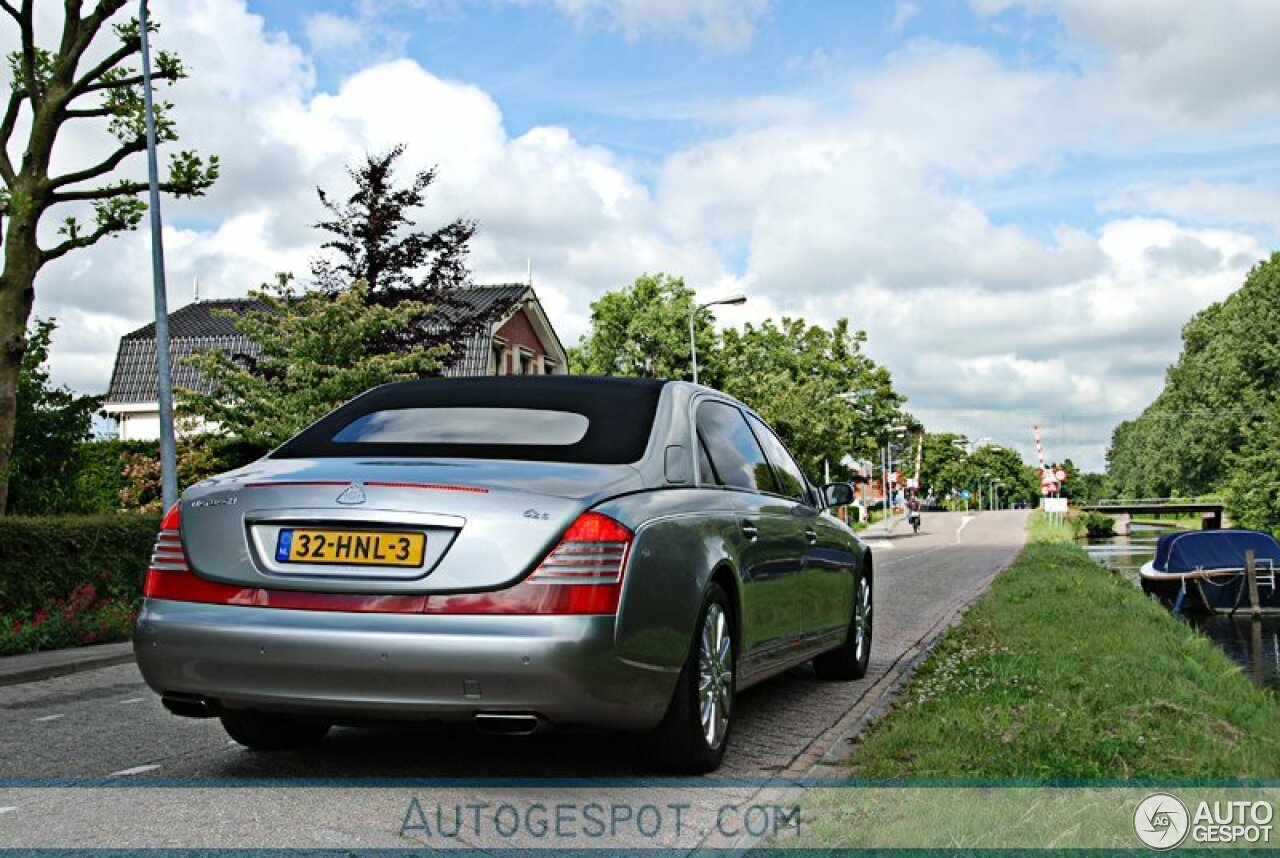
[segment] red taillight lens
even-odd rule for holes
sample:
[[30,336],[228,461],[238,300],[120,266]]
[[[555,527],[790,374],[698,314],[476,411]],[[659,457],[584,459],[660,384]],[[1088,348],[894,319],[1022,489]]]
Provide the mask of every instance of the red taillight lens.
[[599,513],[589,512],[580,516],[565,533],[560,542],[529,577],[530,582],[573,584],[616,584],[620,582],[623,568],[633,535],[629,530],[617,522]]
[[557,545],[524,581],[508,589],[486,593],[427,597],[425,612],[449,614],[614,614],[617,610],[621,593],[623,572],[634,534],[618,522],[599,513],[587,512],[578,517],[565,533]]
[[164,514],[144,583],[144,597],[160,598],[159,592],[164,589],[164,579],[167,575],[190,573],[180,538],[180,504],[176,503]]

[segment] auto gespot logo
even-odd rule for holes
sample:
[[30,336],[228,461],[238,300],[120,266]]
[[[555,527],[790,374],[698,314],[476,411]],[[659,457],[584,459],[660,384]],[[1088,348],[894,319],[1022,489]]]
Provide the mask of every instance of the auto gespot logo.
[[1135,808],[1133,822],[1135,832],[1143,843],[1154,850],[1174,849],[1188,839],[1194,844],[1270,844],[1275,807],[1267,800],[1218,800],[1197,802],[1193,814],[1180,798],[1166,793],[1155,793],[1145,797]]

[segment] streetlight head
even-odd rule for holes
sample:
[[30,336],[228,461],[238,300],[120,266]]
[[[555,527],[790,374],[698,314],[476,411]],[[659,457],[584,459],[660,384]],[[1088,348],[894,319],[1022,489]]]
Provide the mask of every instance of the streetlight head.
[[714,302],[718,304],[729,305],[742,305],[747,301],[747,297],[743,294],[739,294]]

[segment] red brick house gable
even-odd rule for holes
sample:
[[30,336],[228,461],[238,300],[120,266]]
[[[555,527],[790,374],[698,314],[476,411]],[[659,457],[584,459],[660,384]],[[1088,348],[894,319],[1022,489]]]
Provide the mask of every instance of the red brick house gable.
[[496,321],[491,339],[490,375],[567,374],[567,356],[557,336],[547,320],[540,304],[530,287],[528,296],[517,305],[508,317]]

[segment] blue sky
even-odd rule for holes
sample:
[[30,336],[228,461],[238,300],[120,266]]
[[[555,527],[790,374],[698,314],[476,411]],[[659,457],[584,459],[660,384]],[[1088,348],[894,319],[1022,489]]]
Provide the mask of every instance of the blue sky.
[[[1280,239],[1280,25],[1273,0],[891,0],[876,2],[776,0],[155,0],[160,46],[180,52],[193,74],[172,92],[184,144],[221,155],[224,176],[206,199],[165,203],[172,307],[186,302],[197,277],[204,296],[239,296],[282,269],[304,276],[317,250],[315,186],[341,190],[345,167],[367,152],[407,143],[406,169],[437,165],[440,173],[426,220],[467,215],[481,224],[470,258],[478,282],[516,280],[532,263],[538,292],[564,342],[575,343],[588,326],[591,301],[649,271],[681,275],[706,297],[743,291],[749,304],[718,314],[725,325],[790,314],[823,325],[848,316],[925,424],[1032,451],[1030,425],[1043,424],[1050,453],[1100,469],[1111,428],[1151,402],[1179,348],[1179,330],[1192,314],[1229,294]],[[37,296],[37,312],[60,320],[52,351],[55,377],[82,391],[105,389],[118,336],[148,320],[145,237],[139,233],[50,266]],[[67,161],[88,160],[91,142],[71,141]]]
[[633,34],[559,12],[545,5],[463,0],[433,3],[390,2],[357,4],[335,0],[311,3],[286,0],[253,5],[272,24],[306,45],[310,24],[322,13],[359,21],[373,36],[359,55],[319,51],[313,56],[321,88],[334,88],[348,73],[380,55],[407,55],[442,77],[478,84],[498,101],[513,136],[540,124],[570,127],[577,139],[651,162],[717,132],[716,110],[727,100],[799,94],[820,99],[841,89],[841,78],[858,68],[873,68],[914,39],[979,45],[1015,65],[1051,65],[1065,60],[1047,47],[1062,38],[1055,18],[1014,9],[993,18],[974,14],[966,2],[943,0],[929,5],[928,14],[899,12],[911,4],[802,0],[771,5],[758,21],[753,37],[745,45],[712,43],[696,32],[667,32],[657,37]]

